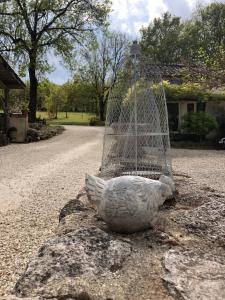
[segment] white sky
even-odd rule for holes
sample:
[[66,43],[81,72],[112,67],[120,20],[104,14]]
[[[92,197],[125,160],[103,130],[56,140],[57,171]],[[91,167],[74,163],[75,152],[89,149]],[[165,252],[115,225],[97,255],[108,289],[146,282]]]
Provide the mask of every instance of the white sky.
[[[138,37],[139,31],[142,26],[147,26],[155,17],[159,17],[165,12],[169,11],[172,15],[181,16],[184,20],[190,17],[193,10],[197,5],[198,3],[207,4],[216,1],[210,0],[144,0],[112,0],[112,7],[113,11],[110,15],[110,21],[112,30],[124,32],[134,39]],[[61,84],[65,82],[70,78],[70,74],[58,61],[55,57],[51,57],[50,62],[55,66],[56,70],[47,77],[51,80],[56,83]],[[218,2],[225,2],[225,0],[222,0]]]

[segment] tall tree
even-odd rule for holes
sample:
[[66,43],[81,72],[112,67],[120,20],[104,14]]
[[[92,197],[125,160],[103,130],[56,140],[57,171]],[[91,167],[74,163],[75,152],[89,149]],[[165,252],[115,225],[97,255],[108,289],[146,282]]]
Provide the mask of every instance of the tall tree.
[[224,86],[225,82],[225,3],[213,3],[207,6],[199,7],[195,13],[194,18],[185,25],[183,35],[184,33],[186,44],[186,48],[190,55],[192,62],[198,67],[192,72],[188,72],[192,74],[192,79],[206,85],[207,87],[212,88]]
[[200,6],[194,13],[191,19],[186,21],[181,22],[181,18],[172,16],[167,12],[160,18],[156,18],[145,28],[141,30],[142,36],[141,43],[144,53],[151,57],[154,62],[159,63],[183,63],[189,67],[185,70],[186,79],[200,83],[210,88],[224,86],[225,82],[225,4],[216,2],[206,6]]
[[141,41],[141,45],[144,52],[151,57],[154,62],[159,63],[173,63],[181,60],[182,54],[182,41],[180,36],[182,31],[183,25],[180,17],[173,17],[170,13],[166,12],[168,13],[163,14],[161,18],[156,18],[150,23],[148,27],[140,29],[142,34]]
[[37,97],[37,88],[38,84],[37,75],[37,71],[46,71],[50,67],[48,63],[47,56],[50,49],[54,49],[55,53],[60,55],[68,62],[73,55],[72,52],[78,43],[82,43],[82,41],[88,33],[92,31],[94,27],[101,25],[105,22],[107,14],[109,10],[109,0],[58,0],[15,0],[5,3],[0,3],[0,51],[5,53],[12,52],[15,56],[19,64],[28,68],[30,83],[30,87],[29,118],[32,123],[36,119]]
[[85,111],[89,112],[96,113],[96,100],[97,96],[95,93],[95,89],[91,82],[86,80],[82,80],[79,76],[75,76],[73,80],[66,83],[62,86],[62,88],[65,92],[65,98],[66,103],[65,104],[65,108],[69,109],[72,111],[80,111],[84,112]]
[[82,70],[81,68],[81,73],[85,80],[92,82],[97,98],[99,110],[99,117],[102,122],[105,117],[105,110],[110,90],[116,83],[120,72],[123,66],[128,52],[128,48],[129,42],[125,35],[117,33],[105,33],[102,35],[99,34],[95,41],[87,49],[84,54],[84,66]]

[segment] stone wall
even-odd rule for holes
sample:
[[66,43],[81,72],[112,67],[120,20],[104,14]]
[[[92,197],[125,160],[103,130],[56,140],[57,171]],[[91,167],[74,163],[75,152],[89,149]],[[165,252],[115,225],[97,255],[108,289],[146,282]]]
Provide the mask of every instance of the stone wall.
[[16,142],[25,142],[26,138],[26,136],[28,128],[28,117],[20,114],[12,114],[10,117],[10,127],[15,127],[17,129]]

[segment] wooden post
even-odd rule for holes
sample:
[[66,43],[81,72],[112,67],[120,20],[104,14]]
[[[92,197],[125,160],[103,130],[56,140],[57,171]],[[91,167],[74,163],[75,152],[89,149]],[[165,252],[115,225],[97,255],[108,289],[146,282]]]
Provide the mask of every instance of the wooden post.
[[6,88],[4,90],[4,101],[5,105],[4,109],[5,117],[5,128],[7,134],[10,125],[9,112],[8,104],[9,102],[9,90],[10,89]]
[[3,109],[5,116],[5,131],[7,134],[7,132],[9,128],[9,111],[8,107],[9,99],[9,90],[7,86],[1,81],[0,82],[0,88],[4,90],[4,95],[2,105],[3,105]]

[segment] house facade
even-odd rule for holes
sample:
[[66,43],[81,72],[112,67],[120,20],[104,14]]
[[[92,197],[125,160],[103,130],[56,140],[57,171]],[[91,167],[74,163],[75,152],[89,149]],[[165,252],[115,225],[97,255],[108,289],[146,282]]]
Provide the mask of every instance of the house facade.
[[216,100],[202,102],[190,100],[190,101],[181,99],[180,101],[168,101],[167,104],[168,112],[168,116],[170,131],[178,131],[181,125],[183,116],[187,113],[194,112],[205,112],[210,114],[215,117],[219,125],[225,122],[225,101],[214,101]]
[[[181,125],[183,116],[187,113],[194,112],[205,112],[210,114],[215,117],[219,125],[225,124],[225,97],[222,101],[220,98],[217,102],[216,97],[214,100],[202,101],[197,100],[193,99],[189,100],[180,98],[175,100],[176,101],[167,100],[167,104],[169,124],[170,130],[175,132],[178,131]],[[183,78],[182,73],[185,65],[180,64],[176,65],[163,65],[159,66],[163,80],[167,81],[171,84],[179,85],[183,83]]]

